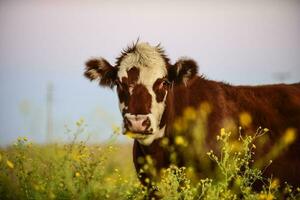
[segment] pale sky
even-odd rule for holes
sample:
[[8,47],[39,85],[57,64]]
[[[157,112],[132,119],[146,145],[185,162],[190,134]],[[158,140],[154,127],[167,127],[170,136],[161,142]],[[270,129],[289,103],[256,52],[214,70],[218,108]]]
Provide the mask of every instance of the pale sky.
[[285,0],[263,1],[259,0],[245,1],[134,1],[67,1],[51,0],[33,1],[1,0],[0,5],[0,126],[0,144],[7,144],[13,142],[19,136],[26,136],[36,142],[45,142],[46,118],[46,87],[48,82],[52,82],[54,86],[54,117],[55,139],[65,141],[64,124],[72,126],[76,120],[82,117],[86,120],[93,142],[102,142],[110,137],[112,124],[120,125],[121,119],[118,109],[116,94],[108,89],[99,88],[96,83],[91,83],[82,76],[85,61],[94,56],[103,56],[113,63],[121,50],[139,37],[141,41],[145,41],[155,45],[159,43],[165,48],[167,54],[174,63],[180,56],[187,56],[196,60],[200,67],[200,73],[213,80],[224,81],[234,84],[267,84],[281,82],[300,82],[300,1]]

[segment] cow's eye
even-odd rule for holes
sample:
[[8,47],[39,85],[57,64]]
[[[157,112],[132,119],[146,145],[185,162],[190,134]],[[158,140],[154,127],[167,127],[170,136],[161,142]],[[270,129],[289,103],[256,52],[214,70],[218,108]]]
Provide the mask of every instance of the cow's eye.
[[172,83],[168,80],[167,79],[163,80],[163,82],[164,86],[168,86]]
[[162,80],[162,81],[159,86],[159,89],[166,89],[170,84],[170,82],[166,79]]

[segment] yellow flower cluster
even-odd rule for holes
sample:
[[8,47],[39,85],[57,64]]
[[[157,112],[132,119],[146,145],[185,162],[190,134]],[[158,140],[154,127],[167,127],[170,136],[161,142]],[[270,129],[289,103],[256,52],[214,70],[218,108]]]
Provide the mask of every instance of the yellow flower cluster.
[[14,168],[14,164],[9,160],[7,160],[6,163],[9,168],[13,169]]
[[259,195],[258,198],[260,200],[271,200],[275,199],[274,195],[272,194],[267,194],[263,193]]

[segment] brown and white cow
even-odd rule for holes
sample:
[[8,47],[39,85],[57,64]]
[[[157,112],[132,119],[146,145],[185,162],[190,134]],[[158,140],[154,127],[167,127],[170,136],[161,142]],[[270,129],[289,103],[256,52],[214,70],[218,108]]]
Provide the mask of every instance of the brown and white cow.
[[[89,60],[86,64],[85,75],[89,80],[97,80],[101,86],[112,87],[116,86],[119,99],[119,105],[124,121],[124,133],[131,131],[134,139],[133,160],[138,173],[142,166],[138,159],[150,156],[154,161],[155,169],[160,169],[170,166],[170,152],[161,146],[161,141],[166,138],[173,142],[174,137],[173,124],[177,117],[181,116],[186,108],[198,108],[201,102],[207,102],[213,107],[207,120],[207,144],[210,148],[214,148],[215,136],[224,125],[225,121],[230,119],[238,125],[240,113],[246,112],[252,116],[251,126],[255,128],[262,126],[270,129],[270,145],[274,144],[289,127],[299,132],[300,128],[300,83],[292,84],[282,84],[258,86],[234,86],[220,82],[213,81],[197,75],[197,65],[195,61],[186,58],[180,59],[172,65],[160,46],[152,46],[147,43],[137,43],[124,50],[114,66],[102,58]],[[267,175],[272,174],[292,184],[300,185],[300,136],[295,139],[287,151],[275,159],[267,171]],[[179,165],[186,165],[188,161],[184,152],[178,152]],[[148,174],[141,174],[141,181],[145,184],[145,177],[152,177]]]

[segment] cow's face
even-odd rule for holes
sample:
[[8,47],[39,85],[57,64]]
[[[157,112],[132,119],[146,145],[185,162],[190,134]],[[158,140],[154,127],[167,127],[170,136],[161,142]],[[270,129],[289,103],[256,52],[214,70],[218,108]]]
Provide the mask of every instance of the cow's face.
[[[165,133],[166,124],[162,122],[162,117],[166,107],[166,100],[170,88],[170,84],[186,83],[189,78],[196,73],[196,64],[190,60],[180,60],[173,66],[171,66],[160,47],[153,47],[146,43],[141,43],[135,45],[124,52],[117,62],[115,67],[111,66],[105,59],[95,59],[88,61],[85,74],[90,80],[100,79],[100,85],[112,87],[116,85],[119,99],[119,107],[123,117],[124,127],[124,133],[128,133],[142,144],[147,145],[151,144],[155,139],[163,137]],[[190,67],[185,66],[189,64]]]
[[167,64],[157,49],[146,44],[137,45],[134,52],[129,53],[122,57],[118,69],[116,82],[120,108],[124,121],[124,129],[131,132],[131,136],[136,138],[141,144],[150,144],[154,139],[162,137],[165,130],[165,126],[160,126],[160,122],[164,111],[166,103],[165,103],[168,91],[168,85],[167,74],[168,76]]

